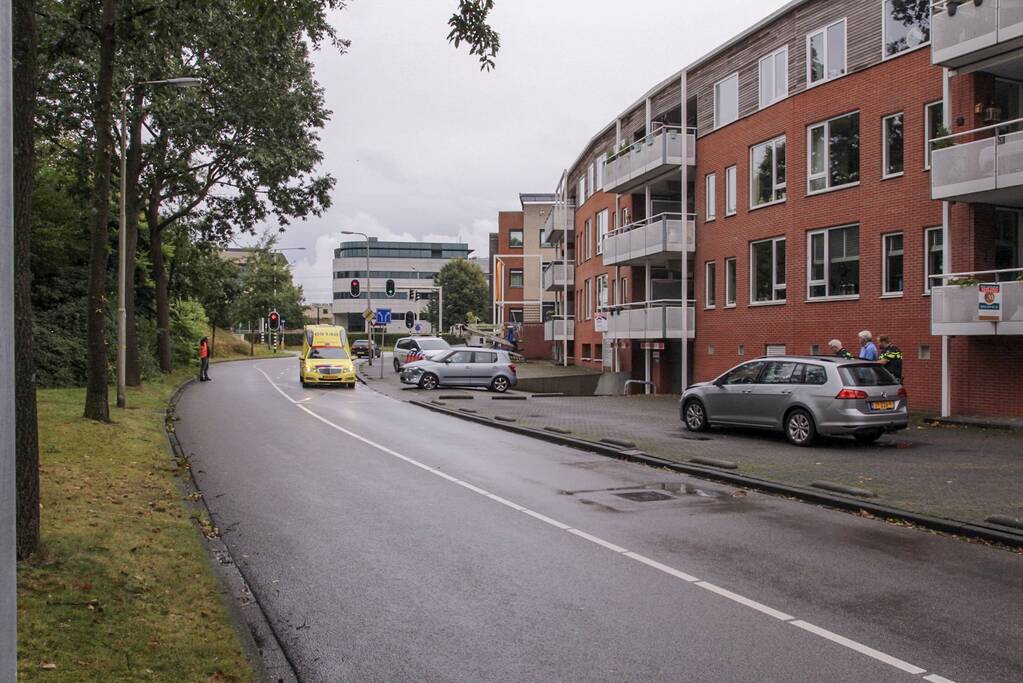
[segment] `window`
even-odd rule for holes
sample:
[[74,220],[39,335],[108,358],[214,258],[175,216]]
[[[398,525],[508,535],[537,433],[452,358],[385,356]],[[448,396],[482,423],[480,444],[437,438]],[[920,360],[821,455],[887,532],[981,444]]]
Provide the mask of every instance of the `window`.
[[883,244],[883,295],[901,295],[904,290],[904,249],[902,233],[895,233],[882,236]]
[[446,356],[445,361],[452,363],[472,363],[473,355],[473,351],[456,351]]
[[709,222],[716,218],[716,174],[712,173],[706,175],[706,208],[705,221]]
[[808,192],[815,193],[859,182],[859,113],[855,112],[809,127],[808,132],[808,153],[809,157]]
[[784,47],[761,59],[759,65],[759,108],[764,108],[786,97],[788,93],[788,47]]
[[583,240],[585,244],[585,260],[591,259],[593,255],[593,251],[591,219],[586,219],[584,226]]
[[596,303],[598,310],[602,310],[608,308],[608,274],[597,276],[596,281]]
[[738,74],[736,73],[714,85],[714,125],[715,129],[726,125],[738,119]]
[[734,165],[727,168],[725,172],[726,176],[726,216],[736,215],[737,199],[737,169]]
[[824,367],[815,365],[806,365],[804,371],[803,380],[803,384],[816,385],[823,385],[827,383],[827,374]]
[[582,344],[582,352],[583,360],[591,360],[591,344]]
[[628,278],[622,278],[620,282],[620,300],[616,303],[625,304],[629,302],[628,297]]
[[926,44],[930,41],[931,0],[883,0],[883,36],[884,58],[892,57]]
[[902,175],[904,171],[904,137],[903,122],[904,118],[902,112],[883,118],[883,177],[887,178]]
[[706,308],[714,308],[716,304],[716,264],[713,260],[705,264],[705,304]]
[[594,292],[592,279],[586,279],[584,288],[585,290],[585,319],[588,320],[592,319],[593,309],[593,303],[594,299],[593,294]]
[[750,179],[750,204],[752,208],[786,200],[786,141],[784,136],[751,148]]
[[751,302],[763,303],[770,302],[784,302],[786,297],[785,259],[786,247],[785,237],[780,237],[751,243],[751,263],[750,272],[751,276],[750,295]]
[[853,225],[812,232],[808,236],[808,295],[809,299],[834,297],[855,296],[859,294],[859,225]]
[[846,75],[846,23],[843,19],[835,23],[807,35],[807,81],[810,87],[823,82]]
[[523,288],[523,269],[511,269],[509,272],[509,287],[514,288]]
[[943,245],[943,227],[935,227],[925,230],[925,272],[924,293],[930,293],[932,287],[942,285],[941,281],[932,276],[944,274],[943,263],[944,250]]
[[519,248],[523,247],[523,230],[513,230],[509,232],[509,246],[513,248]]
[[925,112],[925,170],[930,169],[931,165],[931,141],[938,137],[942,137],[947,134],[944,124],[944,103],[940,101],[926,105]]
[[602,157],[596,161],[596,177],[594,191],[601,190],[603,189],[604,179],[604,168],[606,159]]
[[498,362],[496,353],[476,351],[473,354],[473,362],[480,364],[492,364]]
[[738,367],[729,372],[725,377],[723,382],[725,385],[752,384],[756,383],[758,377],[765,364],[763,361],[755,361]]
[[725,260],[726,273],[725,292],[725,303],[726,307],[734,307],[736,304],[736,276],[737,260],[734,258],[729,258]]
[[921,344],[918,349],[918,358],[921,360],[931,360],[931,348],[929,344]]
[[608,233],[608,217],[609,213],[606,208],[597,214],[596,231],[596,254],[603,254],[603,243]]
[[591,163],[588,167],[587,172],[587,198],[593,195],[595,191],[595,164]]
[[[994,270],[1006,270],[1017,269],[1023,266],[1023,214],[1017,210],[999,209],[995,213]],[[998,281],[1014,281],[1020,272],[998,273],[994,279]]]
[[523,322],[523,309],[513,309],[509,311],[509,318],[510,322],[519,323]]
[[767,363],[758,383],[763,384],[797,384],[801,383],[803,374],[803,366],[795,362],[785,361],[773,361]]
[[577,192],[577,197],[576,201],[577,207],[581,207],[585,202],[587,198],[586,191],[586,181],[585,176],[580,176],[578,181]]

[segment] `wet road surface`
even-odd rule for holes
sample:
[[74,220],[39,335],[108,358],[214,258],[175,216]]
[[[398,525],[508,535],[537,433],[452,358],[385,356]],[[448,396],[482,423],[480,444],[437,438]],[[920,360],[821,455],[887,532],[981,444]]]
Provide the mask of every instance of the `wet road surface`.
[[664,680],[687,681],[1019,681],[1022,675],[1023,558],[1009,552],[621,462],[431,413],[366,389],[301,389],[294,358],[219,365],[212,383],[191,386],[180,399],[176,430],[219,528],[305,681],[583,681]]

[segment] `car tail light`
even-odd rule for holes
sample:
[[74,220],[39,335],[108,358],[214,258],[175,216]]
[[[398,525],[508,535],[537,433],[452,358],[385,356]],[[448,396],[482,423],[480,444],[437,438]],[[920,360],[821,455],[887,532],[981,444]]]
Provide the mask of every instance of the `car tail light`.
[[865,391],[854,389],[843,388],[835,397],[837,399],[867,399],[868,395]]
[[513,374],[516,373],[517,373],[516,365],[514,363],[510,363],[509,366],[510,370]]
[[906,398],[908,397],[908,393],[904,387],[900,387],[898,391],[897,396],[901,398]]

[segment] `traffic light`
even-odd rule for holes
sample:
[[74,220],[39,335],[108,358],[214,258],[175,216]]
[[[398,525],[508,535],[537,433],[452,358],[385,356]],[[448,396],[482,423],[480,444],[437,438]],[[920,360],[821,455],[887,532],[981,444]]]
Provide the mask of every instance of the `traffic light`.
[[281,321],[279,313],[275,310],[269,313],[268,318],[268,324],[270,331],[275,332],[279,331],[281,326]]
[[352,279],[350,283],[350,293],[353,298],[359,298],[361,289],[360,281],[357,279]]
[[415,324],[415,313],[412,311],[407,311],[404,316],[405,320],[405,325],[408,329],[412,329]]
[[412,293],[412,297],[413,301],[417,302],[424,298],[421,292],[417,290],[413,290]]
[[393,279],[388,279],[385,284],[385,292],[387,297],[394,297],[396,292],[395,287],[395,283]]

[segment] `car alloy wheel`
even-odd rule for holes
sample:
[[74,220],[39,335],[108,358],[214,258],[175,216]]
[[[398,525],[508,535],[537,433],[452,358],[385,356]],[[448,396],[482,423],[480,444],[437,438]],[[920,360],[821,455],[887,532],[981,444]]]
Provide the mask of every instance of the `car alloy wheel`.
[[426,390],[432,390],[437,388],[438,384],[438,380],[436,376],[432,374],[425,374],[420,381],[420,387]]
[[503,393],[507,391],[509,387],[509,383],[508,379],[502,376],[497,376],[492,382],[491,386],[492,390],[498,393]]
[[790,413],[786,421],[786,436],[791,443],[798,446],[810,446],[816,436],[816,432],[812,417],[804,410],[798,409]]
[[704,408],[702,404],[696,400],[692,400],[685,404],[684,414],[686,427],[689,431],[698,432],[705,431],[708,425]]

